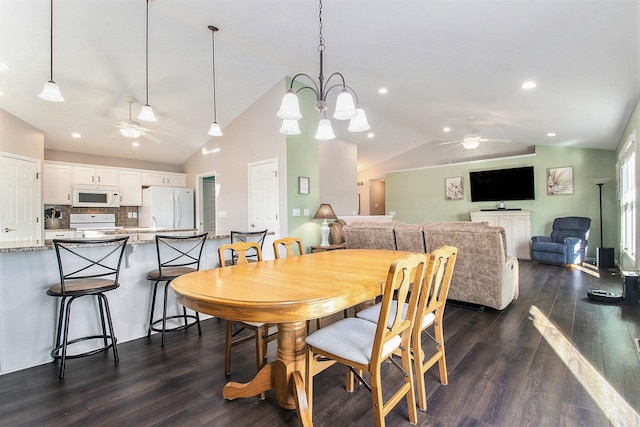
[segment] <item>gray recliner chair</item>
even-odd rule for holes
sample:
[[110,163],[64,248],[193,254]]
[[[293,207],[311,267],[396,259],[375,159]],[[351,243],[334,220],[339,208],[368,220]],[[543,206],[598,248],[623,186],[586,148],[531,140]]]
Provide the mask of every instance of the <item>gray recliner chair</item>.
[[586,217],[566,217],[562,218],[556,218],[553,223],[551,236],[532,236],[531,254],[534,261],[559,265],[578,264],[585,260],[590,228],[591,219]]

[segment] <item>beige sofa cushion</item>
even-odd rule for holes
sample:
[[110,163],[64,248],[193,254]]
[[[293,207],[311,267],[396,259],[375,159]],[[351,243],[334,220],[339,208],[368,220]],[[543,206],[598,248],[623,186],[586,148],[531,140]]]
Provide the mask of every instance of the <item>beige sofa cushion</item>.
[[415,252],[426,252],[423,230],[423,224],[414,224],[398,223],[395,229],[396,244],[397,250]]
[[394,229],[399,221],[381,222],[359,222],[357,221],[343,227],[345,233],[346,245],[347,249],[360,249],[364,248],[371,249],[385,249],[396,250]]
[[343,227],[347,223],[343,220],[339,219],[329,224],[331,244],[336,245],[343,244],[345,241],[345,235]]

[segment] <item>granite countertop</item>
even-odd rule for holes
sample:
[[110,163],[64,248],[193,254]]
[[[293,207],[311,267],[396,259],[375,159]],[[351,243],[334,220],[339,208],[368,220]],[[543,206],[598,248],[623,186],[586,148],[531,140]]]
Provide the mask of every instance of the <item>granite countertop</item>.
[[[126,243],[131,245],[151,243],[155,242],[155,234],[172,235],[183,235],[198,234],[198,231],[194,229],[173,229],[155,230],[151,228],[124,228],[113,230],[95,230],[96,236],[86,236],[77,240],[104,239],[125,235],[129,235],[131,239]],[[52,240],[36,239],[11,242],[0,242],[0,254],[4,253],[27,252],[47,250],[53,249],[53,245]],[[230,238],[229,234],[214,235],[210,233],[207,239],[219,239]],[[75,231],[75,229],[55,229],[55,231]],[[44,231],[54,231],[54,229],[48,229]]]

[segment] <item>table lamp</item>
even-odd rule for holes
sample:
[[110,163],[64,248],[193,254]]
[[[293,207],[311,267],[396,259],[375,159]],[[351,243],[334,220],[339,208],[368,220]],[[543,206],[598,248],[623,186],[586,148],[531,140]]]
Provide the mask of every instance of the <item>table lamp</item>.
[[326,219],[338,219],[330,204],[322,203],[318,209],[312,219],[322,219],[321,231],[322,241],[320,246],[330,246],[328,239],[330,230]]

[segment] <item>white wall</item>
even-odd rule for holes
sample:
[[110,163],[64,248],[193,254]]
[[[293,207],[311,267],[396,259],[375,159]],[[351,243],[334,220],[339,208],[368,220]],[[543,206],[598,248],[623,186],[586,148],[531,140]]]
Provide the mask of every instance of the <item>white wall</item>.
[[44,155],[44,134],[43,132],[20,119],[5,111],[0,109],[0,151],[8,152],[42,160]]
[[336,139],[331,141],[323,141],[319,143],[320,175],[320,183],[319,194],[321,203],[330,203],[334,211],[338,215],[353,215],[357,214],[357,191],[356,187],[357,171],[357,145]]

